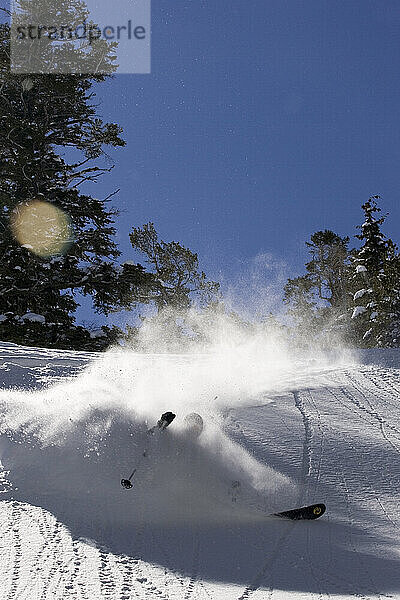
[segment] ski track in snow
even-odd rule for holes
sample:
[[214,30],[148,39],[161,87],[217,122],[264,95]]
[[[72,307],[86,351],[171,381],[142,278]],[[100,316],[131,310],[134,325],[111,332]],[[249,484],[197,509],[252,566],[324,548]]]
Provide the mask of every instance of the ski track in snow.
[[[313,431],[310,418],[306,411],[302,397],[298,392],[293,392],[295,405],[301,415],[304,427],[304,435],[300,481],[298,500],[298,506],[308,504],[308,490],[309,482],[312,466],[312,447]],[[286,522],[282,528],[283,530],[281,535],[278,539],[273,550],[268,556],[265,563],[249,585],[240,596],[237,600],[247,600],[254,592],[258,590],[263,583],[268,572],[271,572],[278,557],[283,548],[284,544],[298,523],[296,522]],[[272,597],[272,585],[270,585],[270,597]]]
[[96,598],[109,598],[123,600],[157,598],[164,600],[181,596],[168,594],[168,571],[153,567],[131,557],[114,555],[101,548],[96,548],[79,540],[72,540],[66,528],[51,515],[35,507],[23,506],[15,502],[3,502],[1,516],[2,542],[0,546],[0,554],[3,574],[0,597],[8,600],[21,599],[40,599],[61,598],[89,600]]
[[[281,510],[322,500],[328,505],[326,515],[314,522],[293,522],[266,517],[258,520],[257,528],[242,523],[226,525],[229,531],[189,524],[185,533],[189,542],[181,548],[179,534],[163,534],[144,518],[132,531],[132,553],[118,553],[94,540],[71,536],[68,526],[43,507],[13,499],[12,474],[0,465],[0,600],[306,600],[355,599],[364,600],[400,599],[400,503],[400,373],[399,369],[362,365],[337,368],[329,373],[330,383],[315,387],[306,387],[274,397],[269,404],[228,410],[226,417],[226,429],[234,441],[245,447],[252,456],[286,475],[293,480],[292,497],[279,498],[279,489],[271,491],[271,502]],[[92,357],[70,353],[38,351],[31,349],[27,356],[17,347],[2,352],[6,388],[11,383],[14,366],[30,386],[37,375],[34,388],[66,376],[76,375]],[[227,489],[226,501],[231,502],[233,511],[244,502],[241,487]],[[210,555],[225,568],[220,578],[213,572]],[[257,496],[251,509],[262,515],[262,499]],[[221,530],[227,541],[222,554],[218,541]],[[160,564],[148,562],[145,557],[156,552]]]

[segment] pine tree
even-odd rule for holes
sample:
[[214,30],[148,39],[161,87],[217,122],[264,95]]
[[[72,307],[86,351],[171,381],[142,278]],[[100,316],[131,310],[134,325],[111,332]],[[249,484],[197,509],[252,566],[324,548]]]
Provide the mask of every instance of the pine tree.
[[400,278],[399,259],[396,245],[382,233],[381,227],[385,221],[385,216],[377,217],[381,211],[376,202],[381,197],[373,195],[362,207],[365,217],[363,225],[359,226],[361,233],[355,237],[363,242],[354,259],[353,277],[354,295],[353,321],[354,339],[357,344],[368,347],[379,345],[384,346],[396,345],[400,334],[399,324],[400,320]]
[[293,279],[289,279],[285,287],[284,302],[289,305],[289,313],[295,320],[300,334],[309,337],[313,337],[329,330],[340,331],[345,338],[347,329],[346,313],[350,300],[348,280],[349,276],[349,260],[351,253],[348,248],[349,238],[340,236],[330,230],[325,230],[314,233],[306,244],[312,259],[306,263],[306,274]]
[[[79,74],[15,74],[10,72],[10,27],[6,24],[0,24],[0,116],[1,122],[0,145],[0,256],[0,339],[30,344],[39,344],[63,347],[101,347],[105,340],[92,341],[87,331],[75,325],[74,313],[78,305],[75,292],[92,295],[95,309],[106,314],[115,308],[132,305],[138,298],[143,299],[143,287],[148,286],[148,277],[140,265],[118,266],[116,260],[120,254],[113,239],[115,211],[107,207],[108,198],[99,199],[79,190],[83,183],[94,182],[111,168],[98,163],[104,156],[104,146],[124,146],[120,127],[114,123],[104,123],[97,115],[93,85],[102,82],[108,75],[99,73]],[[81,19],[84,3],[68,3],[70,12],[77,9],[77,21]],[[60,48],[47,47],[48,61],[56,60]],[[79,50],[65,47],[65,52],[79,63]],[[21,2],[27,20],[34,2]],[[48,5],[55,12],[66,3],[54,2]]]
[[400,347],[400,257],[397,252],[387,263],[385,269],[385,293],[381,307],[381,318],[378,322],[380,325],[380,330],[377,337],[377,345],[383,347]]
[[284,288],[284,295],[283,299],[284,303],[288,305],[288,314],[294,321],[298,336],[303,337],[306,335],[311,338],[316,336],[321,327],[318,310],[318,304],[315,297],[315,286],[313,280],[307,275],[294,278],[288,280]]
[[306,243],[312,258],[306,265],[306,269],[309,277],[317,289],[319,299],[327,302],[331,307],[341,311],[346,310],[348,303],[348,297],[347,282],[349,262],[349,252],[348,247],[349,241],[349,237],[341,237],[330,230],[323,230],[313,234],[310,241]]
[[190,307],[194,298],[198,299],[200,305],[208,305],[218,297],[219,283],[208,280],[204,272],[199,271],[198,255],[194,253],[177,242],[165,242],[159,239],[153,223],[149,223],[140,228],[133,228],[130,239],[133,248],[144,254],[153,274],[153,283],[150,298],[155,304],[159,312],[168,307],[178,309],[186,309]]

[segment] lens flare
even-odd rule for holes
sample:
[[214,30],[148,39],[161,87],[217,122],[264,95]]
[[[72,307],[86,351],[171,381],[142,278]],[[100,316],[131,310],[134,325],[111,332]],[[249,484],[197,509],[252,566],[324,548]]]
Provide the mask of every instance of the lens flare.
[[25,247],[38,256],[45,257],[62,254],[66,252],[70,246],[73,240],[73,234],[71,222],[69,216],[63,211],[50,203],[40,200],[34,200],[28,203],[21,203],[13,210],[11,221],[11,228],[14,236],[20,245]]

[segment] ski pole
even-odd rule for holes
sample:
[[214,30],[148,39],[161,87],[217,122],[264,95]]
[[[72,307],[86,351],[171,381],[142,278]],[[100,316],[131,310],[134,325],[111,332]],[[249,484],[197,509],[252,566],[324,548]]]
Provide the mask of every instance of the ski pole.
[[[154,427],[148,430],[147,434],[153,434],[162,431],[174,420],[176,415],[169,411],[161,415],[161,418]],[[143,457],[147,457],[148,452],[148,448],[150,445],[150,440],[146,446],[142,454],[142,458],[139,463],[135,468],[132,473],[128,479],[121,479],[121,484],[123,488],[127,489],[131,489],[133,486],[131,480],[137,470],[138,466],[142,463]]]
[[137,469],[135,468],[132,473],[128,479],[131,480]]

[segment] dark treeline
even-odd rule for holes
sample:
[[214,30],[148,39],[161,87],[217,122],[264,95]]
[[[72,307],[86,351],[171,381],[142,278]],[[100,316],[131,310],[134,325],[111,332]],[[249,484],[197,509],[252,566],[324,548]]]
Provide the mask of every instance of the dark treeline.
[[[218,293],[218,284],[209,281],[199,268],[197,255],[178,243],[161,241],[152,223],[133,228],[130,237],[133,249],[145,256],[147,267],[130,260],[120,264],[120,252],[114,241],[116,211],[108,205],[111,197],[97,198],[85,191],[110,169],[105,151],[107,147],[123,147],[122,129],[115,123],[105,123],[98,115],[94,87],[113,74],[113,44],[103,41],[88,51],[66,42],[61,48],[49,40],[41,46],[42,60],[49,72],[38,73],[34,64],[34,74],[18,73],[18,65],[10,67],[10,25],[4,22],[0,27],[0,187],[0,339],[19,343],[55,347],[101,350],[124,334],[115,326],[92,330],[76,324],[75,314],[81,296],[91,296],[95,312],[106,315],[119,310],[131,310],[139,305],[152,304],[160,312],[166,305],[185,310],[196,297],[201,305],[212,303]],[[47,7],[58,17],[68,10],[68,23],[75,16],[77,24],[87,17],[85,6],[79,2],[65,3],[57,1]],[[35,3],[20,0],[21,18],[29,19]],[[53,72],[54,65],[63,64],[62,72]],[[100,72],[91,71],[91,64],[101,65]],[[31,51],[23,60],[32,60]]]

